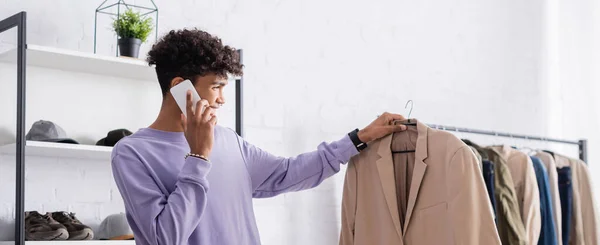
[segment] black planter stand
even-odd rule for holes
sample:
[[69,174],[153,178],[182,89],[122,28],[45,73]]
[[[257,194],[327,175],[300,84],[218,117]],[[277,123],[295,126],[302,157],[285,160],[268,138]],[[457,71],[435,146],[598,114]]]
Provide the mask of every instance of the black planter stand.
[[[155,20],[154,29],[154,41],[158,41],[158,9],[155,3],[155,0],[149,0],[152,6],[143,5],[139,5],[128,3],[126,2],[136,2],[129,0],[104,0],[96,9],[95,13],[94,22],[94,53],[97,53],[97,34],[99,25],[98,21],[98,14],[111,16],[116,18],[120,15],[122,10],[127,9],[135,9],[141,12],[142,16],[149,15],[154,15],[153,19]],[[115,49],[115,56],[119,56],[119,51]],[[118,42],[119,37],[115,36],[116,41]]]
[[140,45],[142,43],[140,39],[134,38],[120,38],[118,41],[118,45],[120,53],[120,56],[126,56],[136,58],[138,58]]

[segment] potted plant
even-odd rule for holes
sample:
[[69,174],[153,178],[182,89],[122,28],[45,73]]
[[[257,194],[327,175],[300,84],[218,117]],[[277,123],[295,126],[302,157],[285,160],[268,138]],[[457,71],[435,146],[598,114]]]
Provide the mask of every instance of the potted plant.
[[120,52],[119,52],[121,56],[138,57],[139,49],[141,44],[144,43],[151,32],[153,27],[152,22],[152,18],[143,16],[139,12],[135,12],[130,8],[123,13],[119,15],[117,19],[114,20],[112,25],[113,29],[119,38],[118,39],[118,45]]

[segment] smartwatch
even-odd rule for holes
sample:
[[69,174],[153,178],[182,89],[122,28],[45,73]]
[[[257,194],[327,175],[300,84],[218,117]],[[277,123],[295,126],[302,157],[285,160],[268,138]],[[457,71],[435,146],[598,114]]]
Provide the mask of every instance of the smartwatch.
[[367,146],[367,144],[359,139],[358,134],[359,129],[355,129],[349,133],[348,134],[351,140],[356,148],[359,152],[366,148]]

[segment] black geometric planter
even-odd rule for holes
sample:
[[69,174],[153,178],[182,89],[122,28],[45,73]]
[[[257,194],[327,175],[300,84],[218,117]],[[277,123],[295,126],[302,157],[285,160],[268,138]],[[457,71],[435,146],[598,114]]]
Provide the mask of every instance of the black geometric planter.
[[120,56],[126,56],[136,58],[138,58],[139,50],[141,43],[142,43],[140,39],[134,38],[120,38],[118,41],[119,50],[120,52]]

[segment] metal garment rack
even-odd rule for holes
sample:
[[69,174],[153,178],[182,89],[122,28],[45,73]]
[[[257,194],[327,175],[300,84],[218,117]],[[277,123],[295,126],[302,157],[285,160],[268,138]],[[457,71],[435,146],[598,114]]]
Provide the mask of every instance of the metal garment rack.
[[428,124],[428,126],[432,128],[463,133],[467,133],[500,137],[504,137],[520,139],[548,142],[565,144],[574,145],[578,145],[579,149],[579,158],[583,161],[587,163],[587,141],[588,140],[584,139],[573,141],[536,136],[515,134],[502,132],[482,130],[476,129],[463,128],[451,126],[438,125],[434,124]]
[[[26,140],[25,135],[26,130],[25,126],[26,118],[26,68],[27,64],[26,59],[27,46],[26,31],[26,20],[27,14],[23,11],[0,21],[0,34],[13,28],[17,28],[17,89],[17,113],[16,136],[16,182],[15,193],[16,197],[15,202],[15,245],[25,245],[25,225],[24,221],[25,217],[25,153]],[[236,83],[236,106],[235,110],[236,120],[236,133],[243,137],[243,122],[242,118],[243,114],[243,99],[242,94],[243,90],[243,76],[235,79]],[[238,50],[240,57],[240,62],[242,62],[242,49]]]

